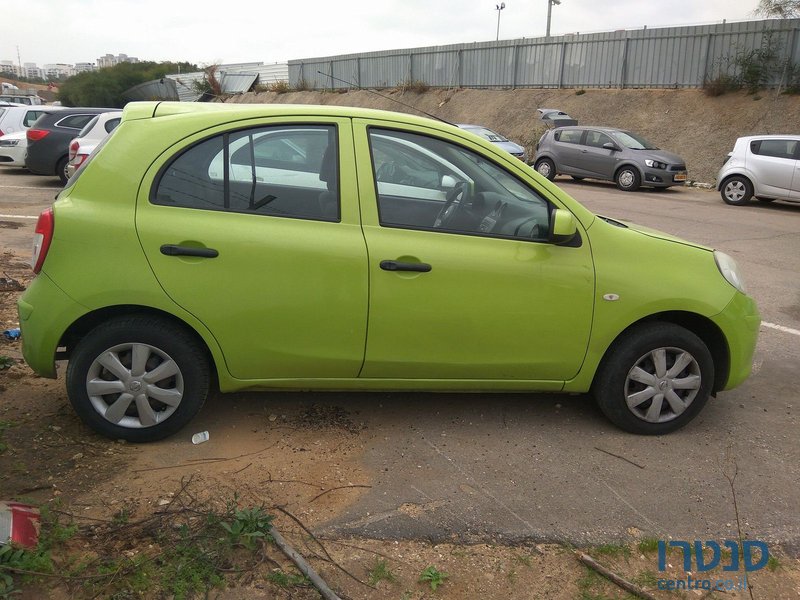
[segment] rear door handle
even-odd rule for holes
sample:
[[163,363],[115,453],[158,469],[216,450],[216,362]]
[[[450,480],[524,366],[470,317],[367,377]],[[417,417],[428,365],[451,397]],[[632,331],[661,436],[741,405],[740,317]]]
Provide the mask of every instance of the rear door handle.
[[208,258],[216,258],[219,254],[217,250],[210,248],[204,248],[181,246],[179,245],[165,244],[160,247],[161,253],[167,256],[186,256]]
[[401,262],[390,260],[383,260],[380,264],[380,269],[387,271],[400,271],[423,272],[430,272],[432,268],[430,264],[424,263],[413,263]]

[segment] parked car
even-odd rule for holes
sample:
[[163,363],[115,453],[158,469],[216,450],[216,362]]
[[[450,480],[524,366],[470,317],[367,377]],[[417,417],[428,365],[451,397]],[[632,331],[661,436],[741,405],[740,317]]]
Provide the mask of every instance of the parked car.
[[26,130],[24,130],[0,136],[0,166],[15,167],[25,167],[25,156],[27,148]]
[[528,166],[489,142],[447,124],[406,114],[333,106],[250,105],[141,102],[127,104],[120,126],[104,140],[37,222],[33,261],[35,276],[18,302],[24,358],[38,375],[56,377],[55,359],[67,359],[66,388],[75,411],[91,428],[113,439],[152,441],[176,433],[198,412],[214,383],[224,392],[248,389],[286,389],[592,392],[603,412],[620,428],[642,434],[662,434],[683,426],[697,415],[711,394],[738,386],[750,372],[761,317],[733,260],[723,253],[652,230],[595,215]]
[[800,135],[762,135],[741,137],[736,140],[733,150],[727,156],[717,176],[717,187],[724,202],[731,205],[743,205],[749,203],[752,198],[765,202],[769,202],[777,199],[800,202]]
[[526,152],[524,147],[489,129],[480,125],[462,124],[457,124],[459,128],[469,131],[491,142],[521,160],[525,161],[527,157]]
[[69,147],[70,142],[95,115],[112,110],[105,108],[62,108],[60,111],[43,114],[27,132],[27,149],[25,165],[33,173],[43,175],[55,175],[61,179],[62,184],[66,184],[68,178],[67,171]]
[[0,94],[0,101],[9,102],[22,105],[42,105],[43,101],[39,96],[35,95],[24,94],[19,92],[14,92],[10,93],[6,93]]
[[591,178],[615,181],[618,188],[624,191],[636,191],[641,185],[661,189],[685,183],[687,176],[685,161],[677,155],[660,149],[642,137],[630,131],[604,127],[576,126],[572,127],[561,127],[546,131],[537,144],[535,166],[536,170],[545,177],[551,180],[558,174],[570,175],[575,179]]
[[117,127],[121,121],[122,111],[111,111],[97,115],[91,119],[70,143],[68,157],[67,176],[71,177],[84,162],[99,143]]
[[30,128],[39,117],[47,112],[52,112],[59,109],[58,107],[38,106],[29,106],[19,105],[17,106],[0,106],[0,136]]

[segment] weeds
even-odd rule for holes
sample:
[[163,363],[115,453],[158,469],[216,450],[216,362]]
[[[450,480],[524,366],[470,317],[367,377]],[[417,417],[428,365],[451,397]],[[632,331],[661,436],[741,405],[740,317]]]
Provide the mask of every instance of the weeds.
[[386,581],[392,583],[396,581],[396,578],[392,571],[388,569],[386,560],[381,560],[376,558],[375,563],[368,573],[368,580],[371,585],[375,585],[381,581]]
[[4,355],[0,355],[0,370],[11,368],[15,364],[15,360],[11,357]]
[[603,544],[592,549],[592,553],[597,555],[615,557],[622,555],[626,558],[630,557],[631,553],[630,547],[626,544]]
[[7,444],[3,441],[3,435],[4,431],[14,426],[13,422],[7,421],[0,421],[0,454],[4,453],[8,448]]
[[640,553],[644,554],[648,554],[652,553],[657,552],[658,548],[658,539],[654,538],[644,538],[639,542],[637,547]]
[[426,92],[430,90],[430,85],[422,80],[413,80],[409,79],[400,83],[398,87],[399,87],[400,91],[409,91],[421,94]]
[[578,96],[584,95],[586,92],[586,90],[584,89],[579,89],[575,91],[575,95]]
[[431,590],[434,591],[449,577],[448,574],[439,571],[436,567],[431,565],[422,571],[419,578],[419,583],[429,583]]
[[778,558],[772,555],[770,555],[767,562],[767,568],[773,572],[777,570],[782,566]]
[[267,574],[267,580],[281,588],[286,589],[293,587],[306,587],[310,585],[309,579],[303,575],[299,574],[286,573],[280,569],[276,569]]
[[289,81],[281,80],[269,84],[267,87],[268,91],[274,92],[278,94],[289,93],[292,89],[288,82]]

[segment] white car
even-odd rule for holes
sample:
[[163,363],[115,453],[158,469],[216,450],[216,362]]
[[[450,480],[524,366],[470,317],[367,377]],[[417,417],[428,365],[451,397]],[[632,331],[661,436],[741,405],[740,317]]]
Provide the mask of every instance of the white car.
[[25,167],[25,156],[27,147],[26,130],[24,130],[0,136],[0,166],[21,167]]
[[61,107],[41,106],[28,106],[18,105],[14,106],[6,105],[0,105],[0,136],[7,134],[25,130],[31,127],[34,122],[43,114],[57,110]]
[[800,135],[759,135],[738,138],[733,149],[726,158],[718,174],[717,187],[724,202],[731,205],[746,205],[753,197],[763,202],[768,202],[776,199],[795,202],[800,202]]
[[68,177],[72,177],[93,151],[120,123],[123,111],[111,111],[99,114],[90,120],[70,143],[69,148],[67,171]]

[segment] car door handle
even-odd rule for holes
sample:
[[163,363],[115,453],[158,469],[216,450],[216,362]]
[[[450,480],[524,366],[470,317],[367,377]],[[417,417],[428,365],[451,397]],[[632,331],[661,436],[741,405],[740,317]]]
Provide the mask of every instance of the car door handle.
[[424,263],[413,263],[401,262],[390,260],[383,260],[380,264],[380,269],[387,271],[400,271],[423,272],[430,272],[432,268],[430,264]]
[[217,250],[210,248],[204,248],[181,246],[179,245],[165,244],[160,247],[161,253],[167,256],[186,256],[208,258],[216,258],[219,254]]

